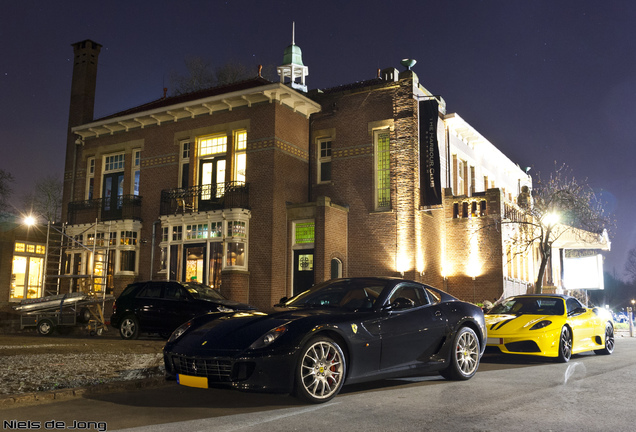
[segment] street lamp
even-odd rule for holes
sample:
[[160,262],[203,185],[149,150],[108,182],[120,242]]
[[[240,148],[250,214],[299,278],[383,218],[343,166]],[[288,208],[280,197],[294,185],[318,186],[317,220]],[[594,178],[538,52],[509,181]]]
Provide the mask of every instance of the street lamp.
[[543,218],[543,223],[548,227],[552,227],[558,223],[559,223],[560,219],[560,215],[558,213],[554,212],[548,212]]
[[632,307],[627,309],[629,309],[629,311],[628,315],[630,330],[630,337],[634,337],[634,320],[633,322],[634,314],[634,305],[636,302],[636,300],[632,299],[631,301]]

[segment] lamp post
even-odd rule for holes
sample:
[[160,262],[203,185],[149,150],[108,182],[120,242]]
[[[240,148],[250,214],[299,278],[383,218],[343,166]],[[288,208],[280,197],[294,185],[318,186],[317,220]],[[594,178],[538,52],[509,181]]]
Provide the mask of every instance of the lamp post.
[[631,302],[632,307],[627,307],[627,312],[629,325],[630,333],[630,337],[634,337],[634,323],[633,319],[634,315],[634,305],[636,302],[636,300],[632,299]]

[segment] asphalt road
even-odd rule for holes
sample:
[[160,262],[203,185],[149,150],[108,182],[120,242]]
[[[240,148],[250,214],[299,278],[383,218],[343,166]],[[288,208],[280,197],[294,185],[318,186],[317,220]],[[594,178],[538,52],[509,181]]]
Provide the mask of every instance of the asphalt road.
[[636,338],[618,338],[614,354],[610,356],[587,354],[574,356],[568,364],[558,364],[545,359],[528,357],[485,356],[474,379],[464,382],[448,382],[437,376],[384,381],[347,387],[330,403],[319,405],[303,405],[290,396],[244,393],[227,390],[208,390],[187,388],[170,381],[159,387],[127,392],[87,395],[83,398],[30,406],[18,406],[0,409],[4,430],[19,430],[21,420],[25,430],[40,425],[39,430],[52,430],[54,425],[64,429],[115,430],[132,428],[136,431],[239,431],[243,432],[284,431],[563,431],[632,431],[636,429],[636,403],[634,399],[636,380]]

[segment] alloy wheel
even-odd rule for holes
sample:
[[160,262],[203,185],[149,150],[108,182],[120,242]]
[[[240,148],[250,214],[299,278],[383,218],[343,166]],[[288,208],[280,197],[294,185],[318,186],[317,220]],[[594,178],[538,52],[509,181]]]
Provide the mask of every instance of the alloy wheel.
[[327,340],[318,340],[306,349],[302,357],[300,375],[302,385],[308,396],[318,401],[330,399],[339,391],[344,377],[344,361],[342,352],[336,344]]
[[472,332],[465,332],[461,334],[456,347],[456,355],[458,367],[464,375],[472,375],[478,366],[479,362],[479,344],[474,333]]

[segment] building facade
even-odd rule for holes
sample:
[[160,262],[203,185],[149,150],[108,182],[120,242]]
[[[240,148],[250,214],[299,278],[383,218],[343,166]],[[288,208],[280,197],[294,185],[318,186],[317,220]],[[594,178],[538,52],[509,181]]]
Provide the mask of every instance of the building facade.
[[423,87],[414,71],[389,68],[378,72],[374,79],[328,89],[306,91],[306,68],[299,48],[293,44],[286,49],[278,83],[260,77],[180,96],[168,97],[100,119],[92,119],[99,44],[87,40],[74,45],[75,58],[64,183],[64,211],[65,233],[76,240],[65,245],[64,273],[69,275],[98,274],[115,296],[131,281],[150,279],[196,280],[219,289],[227,297],[265,308],[312,285],[336,277],[376,275],[402,277],[435,285],[465,300],[479,302],[526,290],[533,280],[535,256],[511,251],[507,239],[520,233],[501,228],[501,221],[517,215],[517,200],[524,187],[531,188],[531,178],[456,114],[446,112],[446,102]]

